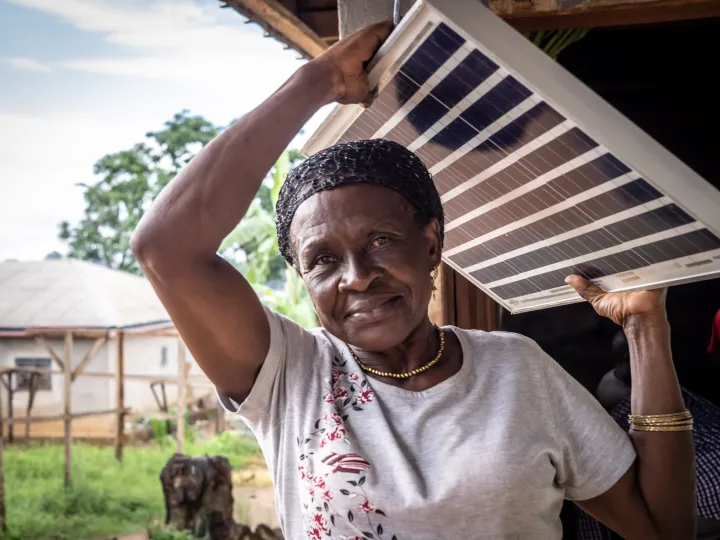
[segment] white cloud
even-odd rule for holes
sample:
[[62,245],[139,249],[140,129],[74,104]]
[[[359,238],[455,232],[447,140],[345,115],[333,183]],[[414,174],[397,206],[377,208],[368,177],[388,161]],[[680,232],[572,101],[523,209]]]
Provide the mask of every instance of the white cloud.
[[[262,32],[256,27],[239,25],[240,15],[228,9],[223,10],[214,2],[199,3],[188,0],[158,1],[154,3],[107,0],[10,0],[11,2],[56,16],[82,30],[100,34],[105,41],[119,46],[128,52],[120,56],[73,58],[60,63],[61,67],[84,72],[127,77],[132,76],[173,81],[223,92],[237,92],[239,88],[252,93],[255,102],[279,86],[289,73],[301,65],[295,52],[284,51],[281,45],[271,40],[261,46]],[[228,17],[235,17],[231,23]]]
[[[92,165],[102,155],[129,147],[142,140],[144,132],[157,129],[178,110],[185,107],[222,125],[240,116],[258,104],[302,64],[294,51],[284,51],[278,42],[262,37],[262,31],[240,23],[240,15],[230,9],[222,10],[214,1],[84,0],[9,0],[14,3],[55,17],[83,32],[95,33],[100,39],[117,46],[119,56],[100,56],[89,54],[67,59],[52,67],[61,68],[64,78],[80,72],[117,77],[117,85],[98,84],[101,89],[89,101],[86,94],[93,91],[93,79],[82,78],[83,91],[73,103],[60,102],[51,84],[32,95],[46,105],[43,110],[55,110],[52,115],[20,114],[0,110],[0,184],[4,188],[0,203],[0,258],[38,259],[53,250],[64,251],[57,238],[57,225],[61,220],[78,221],[83,209],[82,191],[75,183],[93,183]],[[293,144],[299,147],[327,112],[326,108],[309,122],[307,132]],[[32,101],[23,110],[33,111]],[[49,82],[59,74],[49,74]]]
[[53,70],[50,66],[32,58],[24,57],[13,57],[4,59],[8,64],[16,68],[27,71],[49,73],[53,71]]
[[8,258],[37,259],[54,250],[64,250],[57,238],[58,224],[64,220],[76,221],[81,217],[83,207],[82,190],[74,184],[95,182],[92,169],[93,162],[105,153],[128,146],[137,140],[137,133],[143,130],[133,119],[124,124],[115,122],[110,130],[102,119],[74,114],[59,114],[40,118],[18,114],[0,112],[0,122],[4,133],[11,133],[13,137],[3,137],[0,146],[0,182],[3,186],[0,201],[0,261]]

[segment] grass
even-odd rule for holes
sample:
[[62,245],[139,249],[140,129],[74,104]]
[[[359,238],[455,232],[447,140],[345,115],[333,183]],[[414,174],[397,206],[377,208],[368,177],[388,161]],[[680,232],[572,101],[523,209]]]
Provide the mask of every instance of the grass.
[[[73,486],[68,491],[63,488],[63,447],[59,445],[43,445],[29,448],[11,447],[4,450],[5,488],[8,532],[0,535],[1,540],[31,539],[36,540],[73,540],[105,537],[144,530],[153,517],[164,519],[164,504],[159,475],[160,471],[174,451],[174,445],[135,447],[125,447],[123,464],[115,460],[112,448],[73,444],[72,472]],[[239,468],[258,458],[259,450],[255,441],[228,432],[207,441],[187,444],[185,453],[189,455],[223,455],[229,459],[233,468]]]
[[190,532],[176,530],[169,527],[155,522],[150,525],[148,529],[150,540],[197,540],[197,538]]

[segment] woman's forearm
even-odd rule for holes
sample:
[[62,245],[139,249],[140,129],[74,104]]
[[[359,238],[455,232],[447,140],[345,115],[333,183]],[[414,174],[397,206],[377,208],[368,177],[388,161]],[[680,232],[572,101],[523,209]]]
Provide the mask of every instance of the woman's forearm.
[[140,258],[144,254],[161,253],[164,264],[178,264],[178,258],[214,256],[221,242],[244,216],[268,171],[293,138],[316,111],[332,99],[330,75],[318,72],[323,66],[310,63],[300,68],[288,81],[260,106],[243,117],[204,148],[164,190],[143,218],[134,236],[134,250]]
[[[692,432],[688,431],[670,432],[651,432],[630,430],[630,434],[638,455],[638,483],[650,515],[661,538],[683,540],[693,538],[696,512],[695,473]],[[664,313],[653,313],[646,315],[630,317],[625,321],[624,328],[630,349],[632,377],[632,401],[631,406],[633,415],[646,415],[676,413],[685,409],[677,376],[672,362],[670,344],[670,328]]]

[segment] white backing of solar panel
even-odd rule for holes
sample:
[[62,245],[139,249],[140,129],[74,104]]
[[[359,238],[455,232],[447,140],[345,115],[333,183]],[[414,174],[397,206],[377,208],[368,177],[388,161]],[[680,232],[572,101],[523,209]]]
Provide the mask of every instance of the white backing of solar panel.
[[[513,313],[580,301],[579,297],[566,286],[505,300],[499,297],[489,288],[578,262],[586,261],[650,242],[653,238],[645,237],[519,274],[489,284],[480,283],[471,272],[531,251],[539,246],[552,246],[562,241],[673,202],[699,222],[656,233],[663,240],[703,226],[720,237],[720,194],[710,185],[504,22],[474,0],[420,0],[412,9],[380,50],[370,67],[370,86],[380,91],[396,74],[438,24],[443,22],[467,40],[374,134],[373,138],[385,136],[398,124],[476,47],[500,68],[424,133],[418,135],[408,147],[415,152],[502,79],[510,75],[535,92],[468,142],[429,168],[432,173],[437,174],[540,101],[545,101],[567,119],[492,166],[444,193],[442,199],[444,203],[457,197],[547,142],[560,136],[576,125],[601,145],[487,204],[479,205],[458,218],[446,221],[448,231],[512,200],[568,170],[608,151],[634,170],[522,219],[446,250],[444,260]],[[641,177],[665,196],[560,235],[537,242],[464,268],[449,259],[452,255],[567,208]],[[682,283],[720,275],[720,249],[701,254],[710,261],[692,271],[683,265],[702,263],[697,257],[689,256],[594,280],[608,290],[629,290]],[[358,106],[342,106],[336,108],[303,149],[307,156],[334,144],[365,110]]]

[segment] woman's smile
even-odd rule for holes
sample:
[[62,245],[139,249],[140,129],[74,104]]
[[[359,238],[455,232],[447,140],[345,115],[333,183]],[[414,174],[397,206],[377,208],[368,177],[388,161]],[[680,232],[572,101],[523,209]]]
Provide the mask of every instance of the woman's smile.
[[346,318],[354,322],[365,323],[365,324],[377,322],[390,316],[394,313],[397,306],[403,299],[402,295],[394,294],[374,294],[361,299],[356,300],[351,303],[348,308]]

